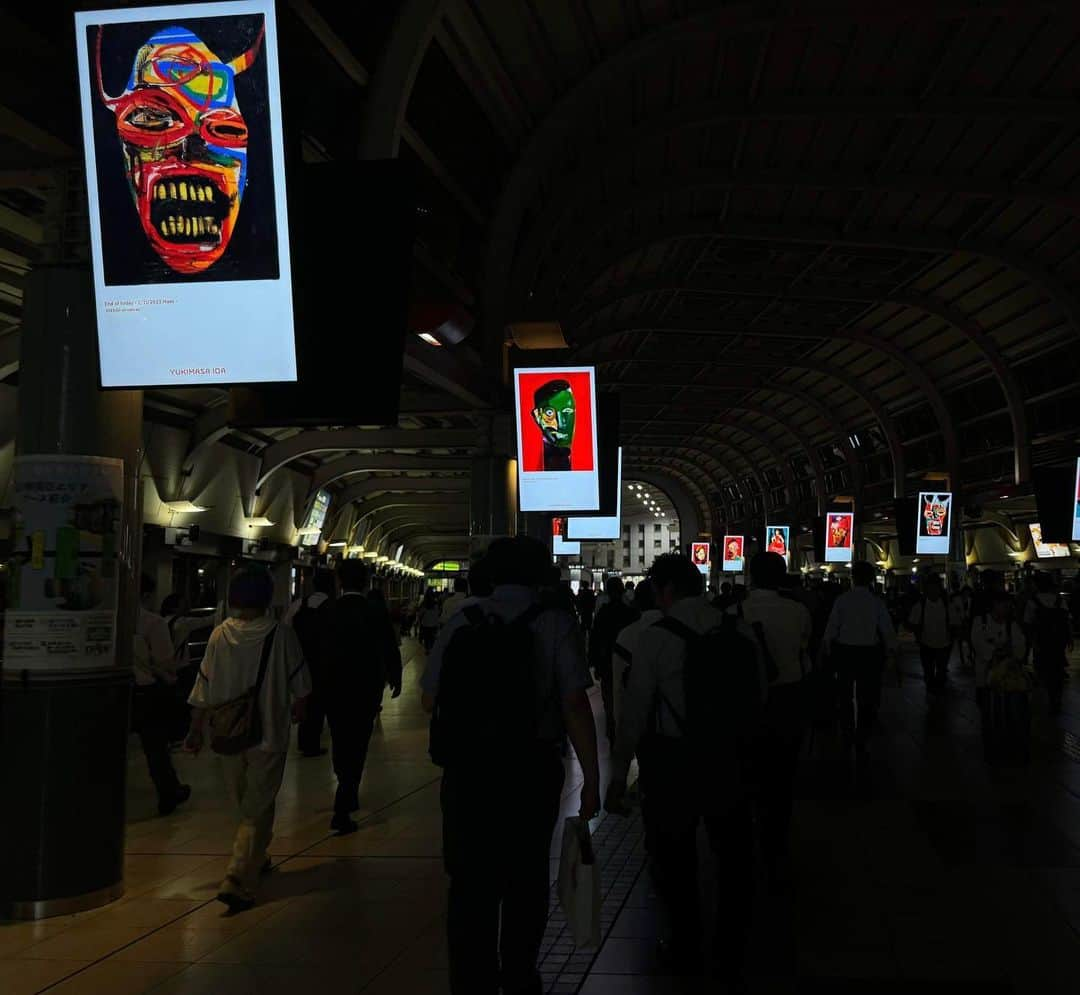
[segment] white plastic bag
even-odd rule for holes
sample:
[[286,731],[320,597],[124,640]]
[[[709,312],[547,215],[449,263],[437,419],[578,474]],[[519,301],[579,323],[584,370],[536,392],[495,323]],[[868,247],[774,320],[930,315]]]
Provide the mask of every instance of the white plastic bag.
[[601,939],[600,918],[600,876],[592,844],[588,823],[579,817],[570,817],[565,820],[557,885],[560,905],[567,919],[572,939],[578,948],[599,947]]

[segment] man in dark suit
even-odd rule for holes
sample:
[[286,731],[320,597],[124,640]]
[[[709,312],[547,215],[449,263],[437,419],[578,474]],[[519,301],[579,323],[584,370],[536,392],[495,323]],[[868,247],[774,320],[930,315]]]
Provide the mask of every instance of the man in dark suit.
[[402,666],[396,633],[385,607],[369,599],[370,570],[362,560],[344,560],[337,569],[342,595],[335,601],[322,607],[319,618],[322,635],[321,661],[326,689],[327,715],[331,732],[333,766],[338,782],[331,828],[340,834],[354,832],[358,827],[351,817],[359,808],[358,794],[374,723],[380,708],[385,687],[390,686],[394,699],[401,694]]

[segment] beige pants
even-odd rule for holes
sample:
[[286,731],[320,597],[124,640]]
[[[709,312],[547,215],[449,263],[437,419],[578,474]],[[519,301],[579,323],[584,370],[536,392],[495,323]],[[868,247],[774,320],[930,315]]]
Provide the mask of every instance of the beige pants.
[[282,782],[286,754],[253,749],[237,755],[221,757],[226,787],[240,818],[234,842],[232,857],[221,890],[253,900],[272,836],[276,797]]

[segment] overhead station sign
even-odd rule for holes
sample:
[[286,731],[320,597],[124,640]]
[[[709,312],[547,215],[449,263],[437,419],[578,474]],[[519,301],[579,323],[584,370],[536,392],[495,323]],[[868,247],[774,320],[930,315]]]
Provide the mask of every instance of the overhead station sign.
[[916,554],[921,555],[948,555],[950,547],[952,522],[953,494],[948,492],[919,492],[916,540]]
[[232,2],[134,8],[76,13],[76,32],[102,386],[109,387],[181,386],[295,381],[297,377],[276,26],[273,0],[236,0]]
[[595,372],[593,367],[520,368],[514,371],[516,428],[518,449],[519,505],[522,512],[588,512],[600,509],[600,482],[597,435]]

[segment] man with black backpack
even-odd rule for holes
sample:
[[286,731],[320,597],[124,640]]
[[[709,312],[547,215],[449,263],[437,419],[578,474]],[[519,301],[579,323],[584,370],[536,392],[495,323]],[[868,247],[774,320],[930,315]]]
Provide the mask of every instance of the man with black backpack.
[[291,624],[298,638],[307,664],[313,687],[308,703],[304,720],[299,723],[297,737],[299,750],[304,757],[313,758],[326,755],[327,750],[320,745],[326,716],[326,699],[325,676],[321,662],[322,642],[321,625],[326,616],[321,614],[323,608],[333,600],[336,587],[334,574],[328,568],[320,567],[314,571],[312,582],[313,592],[303,599],[292,617]]
[[718,866],[716,935],[713,948],[720,970],[733,982],[742,974],[753,889],[753,843],[747,779],[751,758],[747,755],[762,721],[766,679],[752,630],[735,616],[722,614],[703,599],[703,577],[690,558],[672,552],[657,558],[648,574],[664,617],[639,635],[624,697],[605,808],[620,814],[631,760],[637,752],[645,799],[643,814],[656,885],[669,916],[670,938],[661,943],[660,955],[669,971],[692,974],[700,968],[702,956],[702,921],[698,890],[697,827],[703,819]]
[[1036,595],[1027,602],[1024,617],[1024,628],[1033,653],[1033,664],[1040,682],[1047,690],[1050,714],[1057,715],[1061,710],[1067,666],[1067,654],[1072,650],[1073,642],[1070,619],[1052,574],[1040,572],[1035,575]]
[[444,769],[441,789],[444,861],[450,880],[447,927],[451,993],[459,995],[540,995],[543,986],[536,964],[548,913],[550,844],[559,814],[565,772],[561,746],[568,735],[584,775],[579,814],[589,820],[599,809],[596,729],[586,690],[591,686],[579,628],[571,613],[542,603],[538,593],[548,574],[548,554],[543,544],[526,537],[493,541],[484,559],[495,592],[464,607],[445,625],[429,655],[422,684],[425,707],[432,711],[430,751],[433,761]]
[[806,721],[803,677],[807,669],[806,656],[813,629],[813,623],[808,609],[796,600],[781,596],[780,589],[785,584],[787,569],[784,557],[772,552],[760,552],[751,559],[749,569],[752,588],[744,602],[730,609],[752,627],[769,675],[769,688],[758,756],[758,803],[762,847],[772,885],[781,885],[787,873],[789,827],[791,822],[794,779]]

